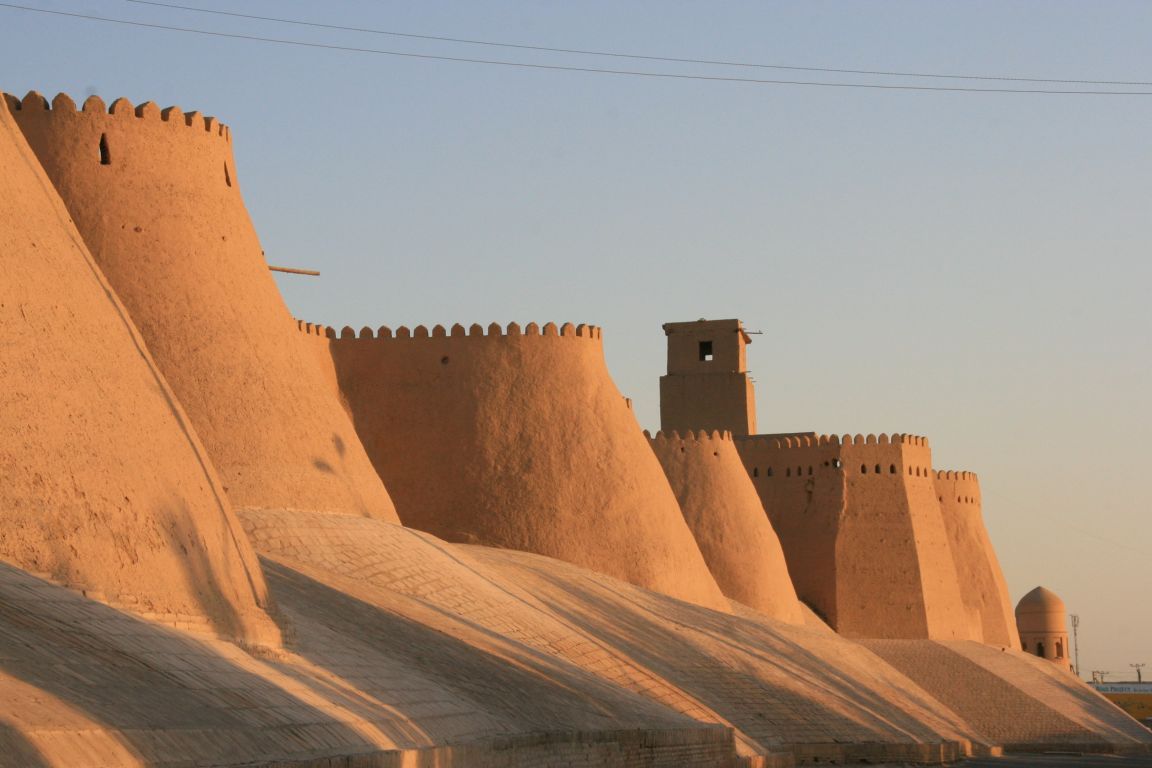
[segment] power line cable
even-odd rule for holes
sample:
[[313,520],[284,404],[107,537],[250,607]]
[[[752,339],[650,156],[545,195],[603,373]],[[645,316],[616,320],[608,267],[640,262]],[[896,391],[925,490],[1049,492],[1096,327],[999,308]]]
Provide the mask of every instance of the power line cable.
[[940,86],[748,78],[727,76],[609,69],[437,55],[338,45],[206,30],[38,8],[17,4],[0,2],[0,7],[56,16],[83,19],[105,23],[214,37],[316,49],[379,55],[426,60],[431,60],[550,71],[564,71],[622,76],[732,83],[883,90],[1022,94],[1124,96],[1152,96],[1152,91],[1135,91],[1068,89],[989,88],[959,86]]
[[899,77],[1087,85],[1150,86],[1152,81],[1101,80],[1044,78],[1017,76],[953,74],[859,69],[757,63],[724,60],[673,57],[595,50],[554,47],[395,31],[364,27],[339,25],[210,9],[151,0],[124,0],[130,3],[214,15],[325,29],[436,41],[555,53],[559,53],[676,63],[795,71]]

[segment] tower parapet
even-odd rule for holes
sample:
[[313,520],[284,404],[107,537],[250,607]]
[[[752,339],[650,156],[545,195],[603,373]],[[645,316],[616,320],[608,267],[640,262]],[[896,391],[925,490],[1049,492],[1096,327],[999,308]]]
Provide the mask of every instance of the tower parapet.
[[232,502],[238,507],[307,509],[396,520],[393,506],[315,359],[301,342],[268,268],[239,191],[229,129],[211,116],[117,99],[107,108],[97,96],[88,99],[79,111],[71,98],[60,94],[50,103],[34,91],[21,100],[5,97],[20,128],[67,207],[90,251],[132,318],[203,441]]
[[983,642],[1013,648],[1018,634],[1006,582],[982,517],[979,478],[972,471],[934,471],[933,480],[954,556],[964,604],[973,622],[980,626]]
[[660,462],[679,503],[683,516],[694,536],[714,577],[726,596],[780,620],[795,624],[803,624],[803,614],[788,572],[780,544],[738,455],[730,432],[717,430],[688,431],[684,433],[659,431],[648,439]]
[[977,637],[963,606],[950,544],[934,489],[929,440],[923,436],[895,433],[844,436],[806,434],[737,438],[736,445],[783,546],[797,594],[840,632],[851,637],[965,639]]
[[325,327],[301,323],[298,327],[330,356],[332,373],[372,461],[392,494],[403,523],[451,541],[478,543],[545,554],[705,606],[728,611],[728,604],[707,567],[663,473],[626,402],[610,378],[604,360],[600,330],[597,326],[532,322],[525,325],[444,325],[334,331]]
[[[258,563],[197,434],[124,308],[90,254],[64,206],[9,113],[8,100],[0,104],[0,255],[0,325],[4,332],[0,368],[0,560],[129,611],[178,626],[203,629],[256,644],[278,642],[279,632],[265,610],[269,597]],[[5,606],[4,620],[22,615]]]
[[751,339],[739,320],[700,320],[691,322],[665,323],[663,328],[668,339],[668,373],[660,379],[661,430],[726,429],[739,436],[753,434],[756,428],[754,387],[747,371],[745,350]]

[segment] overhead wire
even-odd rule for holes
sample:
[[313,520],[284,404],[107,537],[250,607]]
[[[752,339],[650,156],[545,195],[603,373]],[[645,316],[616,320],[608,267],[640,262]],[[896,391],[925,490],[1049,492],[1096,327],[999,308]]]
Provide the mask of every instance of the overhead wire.
[[62,17],[82,19],[104,23],[213,37],[289,46],[424,60],[430,60],[536,70],[559,71],[635,77],[697,81],[830,88],[905,91],[1108,96],[1152,96],[1152,91],[1075,89],[995,88],[964,86],[944,86],[886,83],[870,83],[776,79],[615,69],[452,56],[359,47],[208,30],[40,8],[13,3],[0,2],[0,7]]
[[618,58],[672,63],[795,71],[914,78],[1020,82],[1061,84],[1126,86],[1152,86],[1152,81],[1126,80],[1100,80],[1032,77],[1003,75],[983,75],[859,69],[746,62],[742,61],[662,56],[599,50],[557,47],[415,33],[356,26],[351,26],[226,11],[152,0],[124,0],[129,3],[191,12],[323,29],[415,39],[544,52]]

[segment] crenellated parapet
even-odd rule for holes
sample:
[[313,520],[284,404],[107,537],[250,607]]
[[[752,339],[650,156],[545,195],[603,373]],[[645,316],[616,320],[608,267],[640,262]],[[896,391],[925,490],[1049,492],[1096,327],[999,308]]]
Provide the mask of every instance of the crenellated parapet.
[[120,171],[136,176],[161,179],[181,194],[228,191],[237,186],[235,166],[232,157],[232,136],[229,127],[216,118],[197,111],[185,112],[177,106],[162,108],[150,100],[135,105],[126,98],[117,98],[110,105],[98,96],[89,96],[80,107],[68,94],[59,93],[50,101],[35,90],[21,98],[5,93],[3,97],[17,123],[55,183],[63,175],[73,184],[86,179],[103,180]]
[[978,511],[981,501],[981,497],[979,481],[977,474],[969,471],[939,470],[934,473],[934,480],[936,484],[940,502],[943,503],[947,502],[965,505],[975,505]]
[[693,442],[698,443],[704,443],[715,441],[733,442],[732,432],[728,430],[686,430],[682,432],[675,430],[664,431],[659,429],[654,435],[645,429],[644,434],[652,442],[656,444]]
[[881,476],[899,476],[926,480],[932,477],[930,444],[927,437],[903,433],[823,435],[805,433],[789,435],[760,435],[737,438],[738,448],[753,479],[812,477],[823,471],[874,477]]
[[541,325],[531,321],[523,327],[515,321],[504,326],[494,322],[486,326],[474,323],[467,327],[459,323],[448,327],[438,324],[429,328],[423,324],[412,328],[402,325],[393,330],[390,326],[381,326],[376,329],[366,325],[358,331],[347,325],[338,331],[333,327],[297,320],[298,331],[305,334],[342,342],[348,341],[377,340],[383,341],[394,340],[453,338],[502,338],[539,337],[576,338],[598,341],[602,339],[602,329],[596,326],[566,322],[558,326],[555,322],[548,322]]
[[151,100],[134,105],[126,98],[118,98],[108,105],[99,96],[93,95],[88,97],[79,109],[71,97],[63,93],[57,94],[51,101],[33,89],[22,99],[8,93],[3,93],[3,97],[12,113],[19,119],[20,113],[49,112],[58,115],[74,115],[78,112],[86,116],[103,118],[107,116],[121,119],[134,118],[151,122],[159,121],[173,125],[202,130],[230,142],[231,138],[230,129],[214,117],[195,111],[186,113],[176,106],[170,106],[162,109]]

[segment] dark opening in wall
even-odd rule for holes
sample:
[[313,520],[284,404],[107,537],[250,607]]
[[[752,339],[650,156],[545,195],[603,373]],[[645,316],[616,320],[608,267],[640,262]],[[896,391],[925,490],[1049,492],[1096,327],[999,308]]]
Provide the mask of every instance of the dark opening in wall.
[[229,171],[226,161],[224,167],[224,175],[227,187],[232,187],[232,182]]
[[1063,644],[1061,640],[1057,640],[1055,645],[1056,649],[1056,658],[1063,658],[1064,656]]
[[890,465],[890,474],[896,474],[897,470],[894,464]]
[[881,466],[880,464],[876,464],[874,468],[876,474],[880,474],[882,470],[881,471]]
[[766,473],[767,477],[771,477],[773,476],[773,472],[772,467],[768,467]]
[[759,477],[759,472],[758,468],[754,467],[753,470],[752,475],[755,479],[755,477]]
[[703,362],[709,362],[713,360],[713,345],[712,341],[703,341],[699,343],[699,360]]
[[1037,650],[1036,655],[1043,657],[1045,656],[1045,645],[1041,642],[1037,642]]
[[842,464],[841,460],[838,458],[834,458],[832,461],[832,466],[837,469],[841,468]]
[[106,135],[102,133],[99,144],[100,165],[110,165],[111,161],[109,148]]
[[861,474],[866,474],[867,472],[867,466],[863,464],[861,466]]

